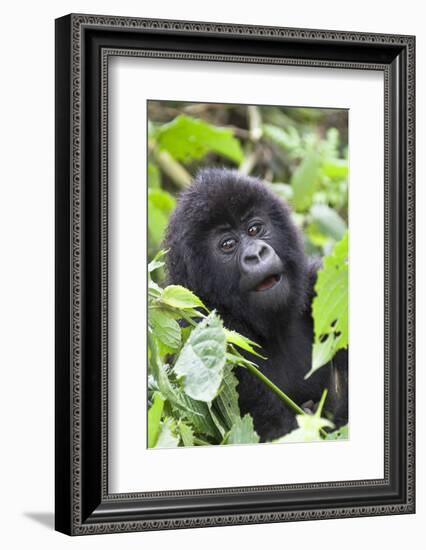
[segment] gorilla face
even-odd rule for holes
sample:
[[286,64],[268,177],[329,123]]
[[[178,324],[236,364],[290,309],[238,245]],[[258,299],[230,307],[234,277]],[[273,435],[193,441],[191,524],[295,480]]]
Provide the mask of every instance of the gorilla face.
[[274,308],[285,304],[289,291],[289,280],[284,271],[284,264],[273,246],[273,228],[271,222],[265,214],[254,211],[241,219],[239,223],[215,228],[209,235],[209,252],[214,265],[223,271],[226,278],[235,279],[240,297],[248,302],[252,309],[259,308]]
[[306,303],[307,281],[307,265],[299,233],[292,221],[287,206],[279,199],[259,180],[242,175],[237,172],[223,169],[208,169],[199,172],[194,182],[180,197],[169,224],[165,245],[169,252],[166,258],[170,283],[181,284],[198,294],[208,307],[216,309],[228,320],[238,321],[258,333],[267,332],[269,325],[277,320],[277,314],[284,320],[294,313],[299,313]]

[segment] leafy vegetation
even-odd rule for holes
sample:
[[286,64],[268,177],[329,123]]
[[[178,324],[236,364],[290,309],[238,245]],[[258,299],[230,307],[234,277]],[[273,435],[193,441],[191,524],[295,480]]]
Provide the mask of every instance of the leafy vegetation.
[[311,371],[305,376],[308,377],[319,368],[329,362],[339,349],[344,349],[348,347],[348,233],[346,232],[343,238],[334,247],[330,255],[325,257],[323,263],[323,268],[319,271],[315,287],[316,295],[313,301],[312,308],[314,323],[314,341]]
[[241,416],[238,404],[238,389],[235,369],[244,368],[259,379],[294,411],[299,427],[276,442],[313,441],[320,439],[344,439],[348,437],[348,426],[334,431],[332,423],[321,416],[326,396],[325,392],[314,414],[307,414],[285,392],[285,388],[278,388],[262,374],[256,365],[256,359],[263,352],[255,342],[225,327],[217,312],[208,310],[197,296],[185,288],[175,285],[165,286],[162,243],[169,218],[175,206],[177,193],[190,184],[193,174],[202,166],[228,166],[263,179],[269,188],[292,206],[294,221],[303,231],[306,254],[323,257],[323,266],[319,273],[313,305],[314,335],[312,368],[307,377],[328,362],[338,350],[348,346],[348,199],[347,112],[343,110],[244,106],[150,101],[148,107],[149,127],[148,192],[148,297],[149,317],[148,340],[148,446],[157,448],[214,444],[243,444],[259,442],[250,415]]
[[[149,281],[148,288],[149,325],[148,330],[149,358],[148,411],[148,447],[169,447],[214,444],[242,444],[260,442],[250,415],[241,416],[238,404],[237,381],[234,372],[234,368],[246,368],[280,398],[295,412],[299,428],[275,442],[298,441],[313,441],[330,437],[322,428],[333,428],[333,423],[320,416],[325,398],[326,392],[314,416],[304,411],[260,372],[254,361],[259,354],[257,344],[237,332],[225,329],[216,311],[209,312],[200,299],[187,289],[176,285],[167,286],[163,289],[152,279],[151,274],[164,266],[162,250],[148,266]],[[247,350],[253,357],[253,361],[242,356],[238,349]]]

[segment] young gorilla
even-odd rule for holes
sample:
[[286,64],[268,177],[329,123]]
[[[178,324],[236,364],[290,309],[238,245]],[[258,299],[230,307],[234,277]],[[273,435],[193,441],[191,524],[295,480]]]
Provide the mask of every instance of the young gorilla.
[[[347,352],[339,352],[330,364],[321,368],[305,381],[304,376],[310,370],[313,336],[313,325],[311,315],[311,303],[317,267],[305,256],[300,234],[292,221],[287,206],[279,199],[259,180],[226,169],[207,169],[199,172],[193,184],[181,195],[168,227],[165,246],[168,250],[167,265],[170,283],[183,285],[197,294],[209,308],[218,310],[227,328],[234,329],[259,343],[266,360],[255,359],[263,373],[300,405],[310,402],[318,402],[324,389],[328,388],[326,408],[332,414],[337,427],[347,422]],[[238,391],[242,415],[248,412],[253,416],[255,428],[263,441],[274,439],[287,433],[296,427],[295,416],[271,390],[243,368],[237,368],[235,372],[239,380]]]

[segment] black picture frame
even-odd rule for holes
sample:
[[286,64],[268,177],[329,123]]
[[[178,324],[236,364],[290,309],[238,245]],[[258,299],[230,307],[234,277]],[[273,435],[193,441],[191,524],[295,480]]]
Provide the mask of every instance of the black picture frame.
[[[257,523],[415,513],[414,399],[414,316],[415,87],[415,40],[413,36],[283,28],[71,14],[56,20],[56,430],[56,530],[73,535]],[[107,342],[107,230],[108,226],[107,205],[108,180],[106,150],[108,111],[107,81],[108,57],[114,55],[136,55],[144,57],[276,64],[383,71],[385,86],[384,108],[385,126],[384,152],[385,164],[385,266],[384,281],[385,382],[384,479],[372,480],[217,489],[121,494],[108,494],[107,445],[108,365]]]

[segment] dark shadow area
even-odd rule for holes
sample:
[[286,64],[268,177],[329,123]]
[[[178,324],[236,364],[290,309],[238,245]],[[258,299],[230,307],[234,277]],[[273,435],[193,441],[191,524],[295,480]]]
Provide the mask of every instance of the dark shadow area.
[[54,528],[54,516],[53,512],[26,512],[25,511],[24,516],[33,520],[39,523],[44,526],[53,530]]

